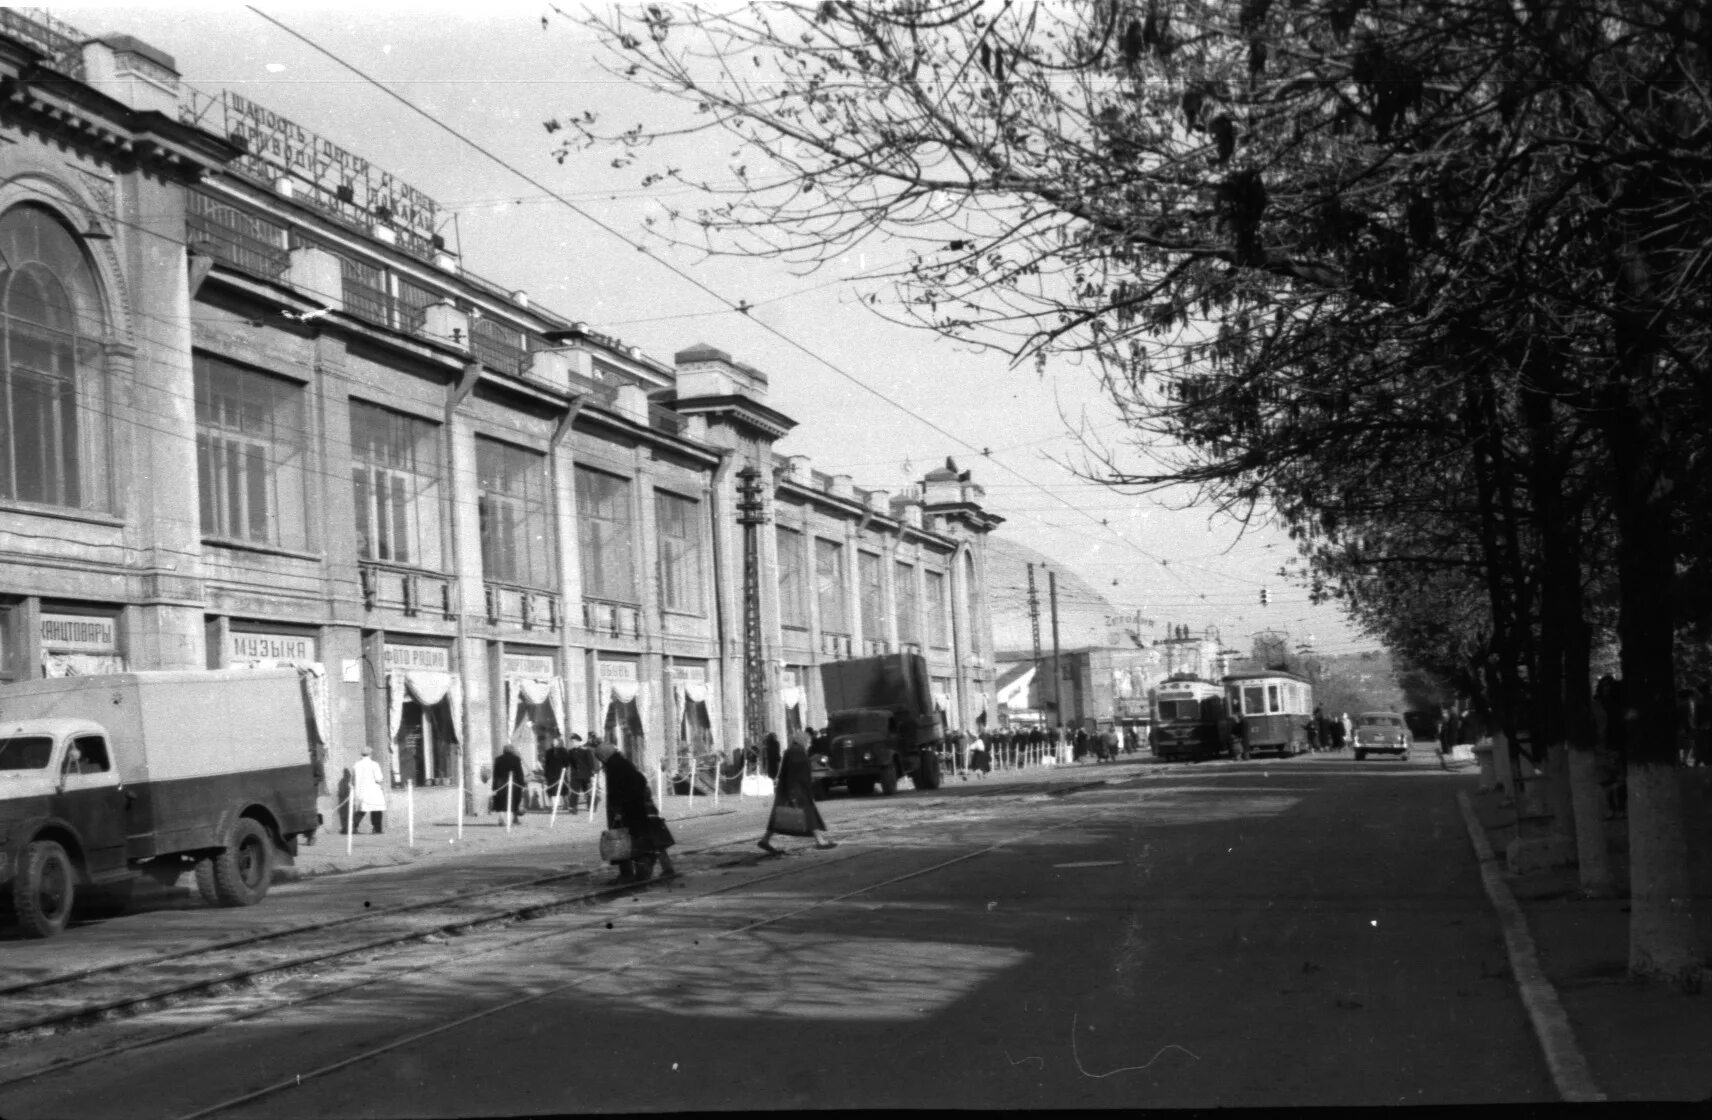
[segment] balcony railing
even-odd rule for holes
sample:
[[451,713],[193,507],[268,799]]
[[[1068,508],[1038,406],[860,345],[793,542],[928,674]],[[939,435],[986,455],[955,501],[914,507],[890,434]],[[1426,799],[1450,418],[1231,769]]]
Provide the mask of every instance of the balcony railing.
[[392,301],[387,290],[387,275],[384,269],[341,255],[340,259],[343,299],[346,312],[375,325],[392,326],[390,310]]
[[191,246],[240,271],[272,281],[282,280],[288,270],[290,261],[286,228],[255,215],[250,214],[199,191],[189,193],[186,217],[187,239]]
[[519,376],[528,368],[529,360],[523,331],[484,318],[471,321],[470,338],[472,351],[482,365],[496,372]]

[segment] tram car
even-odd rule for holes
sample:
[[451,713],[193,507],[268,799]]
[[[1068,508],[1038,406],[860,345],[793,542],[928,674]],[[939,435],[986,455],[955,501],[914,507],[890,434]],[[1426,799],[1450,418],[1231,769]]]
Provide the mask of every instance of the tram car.
[[1191,676],[1173,676],[1151,689],[1150,704],[1153,718],[1149,738],[1151,753],[1160,760],[1201,759],[1233,754],[1232,722],[1227,713],[1224,689],[1218,684]]
[[1239,720],[1244,753],[1275,752],[1286,757],[1307,751],[1309,747],[1307,728],[1313,713],[1312,684],[1306,679],[1285,670],[1235,672],[1223,678],[1226,702],[1232,719]]

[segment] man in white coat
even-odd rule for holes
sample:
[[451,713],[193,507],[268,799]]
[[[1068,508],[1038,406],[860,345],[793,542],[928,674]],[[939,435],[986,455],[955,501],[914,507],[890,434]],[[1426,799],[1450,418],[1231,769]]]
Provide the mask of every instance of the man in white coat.
[[384,777],[381,767],[373,758],[373,748],[365,746],[362,751],[362,757],[352,768],[350,831],[354,834],[360,824],[363,814],[367,813],[370,819],[372,833],[382,834],[385,805]]

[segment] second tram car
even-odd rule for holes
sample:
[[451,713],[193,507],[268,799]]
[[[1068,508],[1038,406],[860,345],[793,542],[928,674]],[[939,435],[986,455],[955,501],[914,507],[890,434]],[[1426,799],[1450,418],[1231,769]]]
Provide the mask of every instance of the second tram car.
[[1175,676],[1159,683],[1152,691],[1153,724],[1149,736],[1151,752],[1160,760],[1209,758],[1233,753],[1231,721],[1226,711],[1224,691],[1220,685],[1191,676]]
[[1284,671],[1247,671],[1227,675],[1223,681],[1231,717],[1238,720],[1245,755],[1256,751],[1273,752],[1288,756],[1309,750],[1307,727],[1313,712],[1312,684],[1306,678]]

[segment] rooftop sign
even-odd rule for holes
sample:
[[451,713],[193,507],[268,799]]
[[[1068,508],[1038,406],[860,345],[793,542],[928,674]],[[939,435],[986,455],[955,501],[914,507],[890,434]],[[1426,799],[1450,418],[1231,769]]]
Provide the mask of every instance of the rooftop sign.
[[217,95],[206,94],[184,85],[179,117],[187,123],[223,135],[247,151],[233,164],[238,171],[271,184],[281,173],[291,176],[295,185],[306,189],[303,200],[336,217],[358,223],[379,222],[396,230],[411,249],[426,257],[432,250],[440,208],[429,196],[311,130],[239,94],[224,89]]

